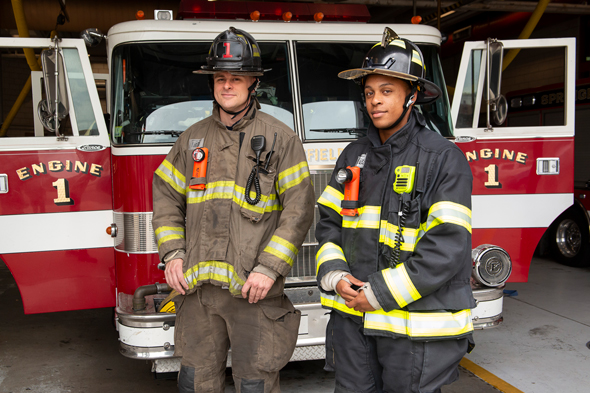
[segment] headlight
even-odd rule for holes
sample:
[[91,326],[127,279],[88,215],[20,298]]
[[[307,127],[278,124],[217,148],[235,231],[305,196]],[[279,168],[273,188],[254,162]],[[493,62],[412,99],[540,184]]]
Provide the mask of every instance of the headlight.
[[478,282],[484,285],[492,287],[497,287],[505,283],[511,274],[512,268],[512,263],[509,254],[503,249],[497,246],[489,244],[483,244],[472,250],[472,256],[473,266],[472,277]]

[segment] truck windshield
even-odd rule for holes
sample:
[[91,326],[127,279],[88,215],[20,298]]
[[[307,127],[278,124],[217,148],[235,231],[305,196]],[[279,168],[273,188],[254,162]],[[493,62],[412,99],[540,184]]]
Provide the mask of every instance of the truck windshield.
[[[127,44],[116,47],[113,52],[112,92],[113,96],[112,121],[112,139],[115,144],[162,143],[175,142],[180,134],[193,124],[212,114],[213,98],[209,86],[209,75],[193,73],[206,63],[206,58],[211,42],[160,42],[155,43]],[[265,73],[257,90],[257,96],[263,110],[293,128],[294,124],[291,85],[290,81],[286,42],[272,43],[260,43],[264,67],[272,69]]]
[[[193,124],[211,115],[213,102],[208,75],[193,73],[205,64],[211,42],[154,42],[150,43],[131,43],[118,46],[113,50],[112,79],[111,137],[114,144],[174,143],[180,134]],[[354,83],[336,78],[339,71],[359,66],[372,43],[339,43],[296,42],[299,88],[303,128],[302,137],[307,140],[353,140],[365,135],[369,120],[362,104],[360,90]],[[269,70],[262,76],[257,92],[262,111],[268,113],[294,129],[293,86],[290,68],[287,41],[279,42],[259,42],[264,68]],[[433,81],[443,89],[443,98],[430,105],[417,108],[425,115],[429,128],[445,136],[452,136],[449,106],[436,47],[423,45],[421,49],[425,58],[428,79]]]

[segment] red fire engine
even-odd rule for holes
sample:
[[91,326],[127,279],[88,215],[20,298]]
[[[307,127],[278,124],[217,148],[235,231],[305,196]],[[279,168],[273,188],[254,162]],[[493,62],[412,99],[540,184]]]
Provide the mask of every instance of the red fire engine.
[[[318,197],[326,185],[339,153],[351,141],[363,135],[368,123],[356,87],[338,80],[338,71],[358,66],[368,49],[380,40],[385,25],[358,23],[369,16],[365,11],[337,19],[336,14],[347,7],[310,5],[289,13],[289,3],[260,3],[260,9],[242,8],[222,12],[204,2],[182,2],[182,20],[173,20],[169,12],[156,11],[156,20],[129,21],[112,27],[106,36],[109,73],[107,79],[107,116],[103,115],[86,49],[81,39],[58,40],[13,38],[0,39],[3,62],[23,71],[26,56],[41,56],[44,71],[25,71],[31,76],[34,111],[30,124],[9,126],[0,146],[0,257],[13,273],[27,314],[115,306],[123,355],[135,358],[154,360],[154,372],[174,370],[174,314],[159,309],[168,289],[158,265],[157,249],[151,224],[152,207],[151,184],[153,173],[184,129],[211,113],[212,107],[207,79],[192,72],[203,64],[212,39],[230,25],[250,32],[260,44],[264,67],[273,69],[264,76],[257,94],[263,110],[291,126],[304,143]],[[442,38],[438,30],[424,25],[391,25],[399,35],[418,43],[425,57],[427,77],[443,89],[443,98],[420,109],[431,129],[458,143],[465,153],[474,173],[473,226],[474,294],[479,305],[472,311],[476,328],[494,327],[502,322],[502,287],[513,270],[512,281],[525,281],[534,247],[555,217],[572,204],[572,158],[568,151],[573,143],[572,39],[535,41],[537,46],[555,46],[565,53],[562,67],[566,101],[562,125],[541,130],[537,127],[513,129],[480,125],[481,113],[499,121],[505,108],[497,78],[497,44],[467,43],[452,114],[437,52]],[[315,280],[315,239],[313,226],[288,277],[286,292],[302,313],[298,345],[293,360],[322,358],[327,317],[321,307]],[[225,18],[253,18],[261,21],[208,21],[194,18],[215,18],[220,15]],[[88,42],[105,37],[97,30],[85,31]],[[504,48],[533,45],[528,42],[504,42]],[[493,77],[490,90],[483,81],[488,74]],[[560,172],[554,175],[556,161]],[[547,206],[541,212],[534,206]],[[32,48],[28,54],[20,48]]]

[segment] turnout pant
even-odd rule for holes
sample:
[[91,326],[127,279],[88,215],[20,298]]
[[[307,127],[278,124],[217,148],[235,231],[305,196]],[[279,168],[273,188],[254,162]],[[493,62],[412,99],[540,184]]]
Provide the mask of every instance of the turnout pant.
[[363,325],[332,310],[327,328],[326,341],[326,371],[335,371],[335,393],[438,393],[443,385],[452,383],[459,378],[458,364],[467,351],[470,338],[429,341],[415,341],[405,338],[395,338],[375,336],[364,336]]
[[176,297],[175,304],[177,316],[175,329],[175,356],[182,356],[178,384],[180,393],[204,392],[209,393],[223,393],[225,388],[225,374],[228,351],[231,347],[232,372],[237,393],[272,393],[279,392],[279,370],[287,364],[294,350],[297,338],[300,319],[300,314],[285,295],[262,300],[254,304],[248,303],[247,299],[233,297],[227,289],[205,283],[194,294]]

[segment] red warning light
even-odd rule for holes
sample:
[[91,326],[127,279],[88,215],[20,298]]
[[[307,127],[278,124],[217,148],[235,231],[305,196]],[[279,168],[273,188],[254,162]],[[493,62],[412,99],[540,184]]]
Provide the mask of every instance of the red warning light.
[[144,12],[142,10],[138,10],[136,13],[136,19],[139,20],[144,20],[145,16]]
[[420,24],[422,20],[422,17],[417,15],[411,18],[411,23],[414,24]]
[[292,18],[292,13],[290,12],[285,12],[284,14],[283,12],[282,19],[286,22],[290,22]]
[[321,12],[318,12],[314,14],[314,20],[319,23],[320,22],[323,20],[324,16],[325,15]]

